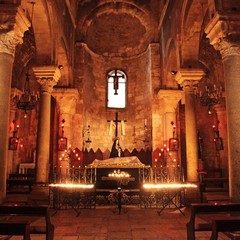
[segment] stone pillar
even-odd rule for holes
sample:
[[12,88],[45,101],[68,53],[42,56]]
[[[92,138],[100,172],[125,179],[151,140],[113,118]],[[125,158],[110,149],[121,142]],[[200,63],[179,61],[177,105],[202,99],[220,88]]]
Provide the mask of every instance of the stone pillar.
[[220,51],[222,57],[225,82],[226,104],[227,114],[228,136],[228,145],[229,177],[229,181],[230,197],[232,201],[240,201],[240,188],[239,190],[240,176],[239,172],[240,166],[240,120],[239,116],[240,88],[240,32],[239,33],[240,25],[240,17],[239,12],[232,12],[231,15],[221,15],[216,13],[207,26],[205,32],[210,41],[210,44],[213,45],[216,50]]
[[[163,142],[159,143],[158,141],[158,146],[159,148],[163,148],[165,143],[168,149],[169,147],[169,139],[173,137],[173,126],[170,122],[174,122],[174,125],[177,126],[176,111],[178,104],[178,103],[182,97],[182,91],[176,90],[165,90],[161,89],[158,94],[157,96],[159,100],[159,112],[161,115],[162,122],[161,124],[162,126],[161,135],[163,135]],[[175,178],[174,174],[176,174],[175,170],[179,171],[180,169],[175,168],[179,166],[180,159],[179,158],[178,151],[172,151],[170,152],[171,156],[172,157],[167,159],[167,164],[169,168],[170,179],[174,179]],[[177,134],[177,130],[176,128],[174,137],[176,138],[178,137]],[[153,124],[155,124],[154,121]]]
[[193,93],[193,86],[199,82],[205,74],[203,70],[190,68],[188,69],[181,69],[177,72],[176,77],[176,81],[184,88],[185,94],[185,114],[186,136],[186,151],[187,177],[187,181],[194,182],[198,182],[198,175],[197,171],[198,167],[198,145],[196,120],[195,111],[195,97]]
[[[68,140],[68,147],[72,146],[73,150],[76,146],[75,147],[73,141],[73,137],[74,131],[76,126],[74,124],[73,120],[73,116],[76,112],[76,107],[77,101],[79,97],[78,92],[78,90],[74,88],[58,88],[53,90],[55,91],[51,94],[55,97],[60,108],[60,118],[59,120],[60,124],[63,119],[65,120],[64,127],[64,135]],[[69,172],[70,167],[70,162],[64,159],[60,162],[58,162],[58,167],[61,167],[61,172],[64,178],[65,173]],[[58,154],[58,160],[61,156],[62,158],[63,151],[59,151]],[[61,136],[61,133],[59,132],[59,136]],[[60,127],[59,131],[61,131]]]
[[41,86],[40,103],[40,107],[38,121],[37,147],[36,158],[36,183],[48,183],[49,179],[48,180],[49,173],[50,141],[50,127],[51,105],[51,95],[53,88],[57,83],[61,75],[58,67],[52,66],[44,66],[40,67],[34,67],[33,72],[37,80]]
[[1,68],[0,81],[0,94],[1,98],[0,105],[0,117],[1,115],[0,128],[1,135],[0,140],[0,180],[0,202],[1,204],[6,196],[6,187],[8,152],[8,136],[9,122],[10,100],[11,88],[12,72],[12,68],[14,59],[15,49],[16,45],[21,44],[23,40],[23,36],[25,31],[29,29],[30,23],[27,19],[22,10],[16,6],[10,5],[0,4],[0,26],[2,30],[0,34],[0,64]]
[[173,136],[173,129],[171,124],[172,120],[176,126],[176,111],[178,103],[182,97],[182,91],[176,90],[163,90],[161,89],[158,94],[158,98],[160,101],[161,110],[163,117],[163,129],[164,143],[168,143],[169,138],[172,138]]

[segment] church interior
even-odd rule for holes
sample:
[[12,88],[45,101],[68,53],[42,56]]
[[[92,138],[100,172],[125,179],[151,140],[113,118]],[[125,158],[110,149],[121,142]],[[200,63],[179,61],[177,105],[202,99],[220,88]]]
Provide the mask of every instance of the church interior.
[[[233,202],[240,202],[239,184],[240,180],[240,119],[239,115],[240,87],[240,0],[55,0],[0,0],[1,41],[0,46],[0,93],[1,97],[0,106],[0,163],[0,206],[16,191],[27,194],[35,193],[35,199],[43,195],[49,199],[53,196],[52,206],[61,208],[64,203],[58,185],[76,184],[76,189],[80,186],[85,201],[92,205],[109,203],[110,195],[105,193],[110,190],[130,192],[126,196],[131,203],[149,206],[149,195],[143,189],[145,183],[150,190],[165,184],[183,184],[177,193],[181,198],[184,191],[184,198],[175,203],[171,194],[167,195],[168,204],[173,204],[181,212],[180,205],[188,206],[192,203],[207,202],[210,197],[206,193],[212,189],[212,193],[224,194],[224,199]],[[166,209],[164,200],[155,198],[153,205],[160,201]],[[123,200],[116,199],[120,212]],[[92,187],[97,194],[92,196]]]

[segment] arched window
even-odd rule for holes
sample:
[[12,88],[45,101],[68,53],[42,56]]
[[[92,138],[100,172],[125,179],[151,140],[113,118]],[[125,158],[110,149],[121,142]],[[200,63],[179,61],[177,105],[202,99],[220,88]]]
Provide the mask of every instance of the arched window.
[[115,69],[115,70],[110,71],[107,76],[107,107],[110,108],[125,108],[126,106],[126,82],[127,80],[126,75],[123,71]]

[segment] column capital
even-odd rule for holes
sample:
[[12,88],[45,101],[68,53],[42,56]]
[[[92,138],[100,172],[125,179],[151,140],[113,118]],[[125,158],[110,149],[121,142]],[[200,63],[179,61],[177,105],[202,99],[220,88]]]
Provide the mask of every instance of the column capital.
[[76,105],[77,101],[79,98],[79,93],[77,89],[75,88],[55,88],[53,92],[52,93],[53,97],[55,97],[60,107],[60,113],[62,114],[66,113],[73,114],[76,112]]
[[46,92],[51,93],[53,90],[53,88],[57,83],[61,75],[59,68],[55,66],[42,66],[38,67],[33,67],[32,69],[34,74],[37,81],[41,86],[41,88],[42,92]]
[[206,73],[201,69],[195,68],[185,68],[187,69],[181,68],[177,73],[175,77],[175,80],[178,81],[176,82],[182,86],[182,87],[187,88],[191,87],[195,85],[204,77]]
[[17,44],[22,44],[23,40],[24,32],[27,31],[31,24],[29,20],[27,18],[24,12],[20,6],[3,4],[1,5],[0,3],[0,53],[6,53],[14,56],[15,52],[15,48]]
[[236,14],[232,13],[228,15],[221,15],[217,12],[214,17],[211,20],[205,29],[205,32],[210,41],[210,43],[216,50],[220,51],[221,54],[223,59],[228,56],[231,55],[240,55],[240,31],[239,33],[240,25],[240,18],[239,14]]

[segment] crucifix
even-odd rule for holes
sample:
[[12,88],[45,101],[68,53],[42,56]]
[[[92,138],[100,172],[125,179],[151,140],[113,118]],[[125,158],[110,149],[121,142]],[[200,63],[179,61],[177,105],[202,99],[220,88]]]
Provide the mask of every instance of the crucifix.
[[[118,112],[116,112],[115,115],[115,120],[112,121],[116,124],[115,133],[115,137],[118,137],[118,123],[120,123],[122,121],[126,122],[126,120],[119,120],[118,117]],[[111,120],[106,121],[109,122],[111,122]]]
[[108,75],[108,78],[112,78],[111,77],[113,78],[113,83],[114,95],[118,95],[118,91],[117,93],[119,86],[119,78],[121,78],[125,76],[123,75],[119,75],[117,71],[118,70],[114,70],[114,75],[110,74],[112,75]]

